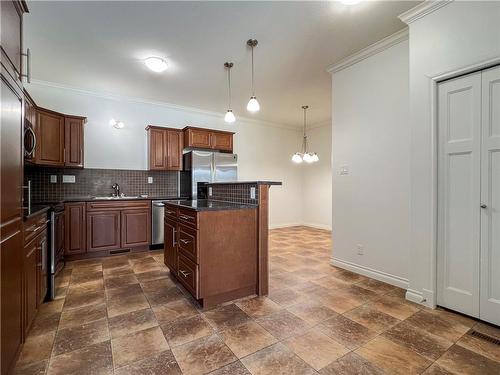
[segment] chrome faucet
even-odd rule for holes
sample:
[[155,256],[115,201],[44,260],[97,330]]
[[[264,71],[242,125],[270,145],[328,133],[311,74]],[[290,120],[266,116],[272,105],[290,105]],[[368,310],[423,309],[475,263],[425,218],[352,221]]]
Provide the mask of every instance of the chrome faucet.
[[116,183],[112,185],[112,190],[113,188],[115,192],[114,195],[114,196],[119,197],[120,195],[120,185],[119,187],[118,183]]

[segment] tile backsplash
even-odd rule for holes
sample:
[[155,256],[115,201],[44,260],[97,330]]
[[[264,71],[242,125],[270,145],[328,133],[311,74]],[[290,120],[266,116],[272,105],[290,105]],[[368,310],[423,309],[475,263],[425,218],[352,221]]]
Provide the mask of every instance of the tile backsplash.
[[[128,195],[135,195],[146,194],[153,197],[168,196],[178,196],[179,175],[184,172],[168,171],[126,170],[104,169],[75,169],[26,166],[24,173],[25,184],[31,180],[33,202],[51,201],[80,196],[107,196],[113,193],[111,186],[117,182],[120,186],[120,191]],[[63,183],[63,176],[74,176],[75,183]],[[56,176],[58,182],[52,183],[51,176]],[[148,177],[153,177],[153,183],[148,184]]]
[[[258,204],[258,188],[257,184],[217,184],[209,185],[212,189],[212,196],[209,196],[209,199],[222,201],[239,203],[246,204]],[[255,190],[255,199],[251,199],[251,190],[252,186]]]

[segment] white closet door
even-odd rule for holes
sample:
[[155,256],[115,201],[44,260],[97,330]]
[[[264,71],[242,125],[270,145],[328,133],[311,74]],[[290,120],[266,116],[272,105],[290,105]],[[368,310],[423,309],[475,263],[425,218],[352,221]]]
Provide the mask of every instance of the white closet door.
[[482,72],[482,147],[481,192],[481,203],[486,206],[481,211],[481,279],[480,318],[489,322],[500,325],[500,67],[488,70]]
[[439,305],[476,317],[479,317],[479,293],[480,217],[480,174],[481,110],[481,72],[441,83],[438,88],[438,126],[439,130],[438,191],[438,257],[437,261],[438,299]]

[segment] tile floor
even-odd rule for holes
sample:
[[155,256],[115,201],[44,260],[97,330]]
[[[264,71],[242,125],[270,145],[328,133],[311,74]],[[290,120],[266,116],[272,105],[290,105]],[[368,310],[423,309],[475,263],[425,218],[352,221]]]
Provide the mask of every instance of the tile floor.
[[500,347],[471,336],[468,331],[472,328],[500,339],[499,329],[447,311],[426,309],[405,300],[403,290],[362,276],[329,266],[330,233],[301,226],[270,231],[270,255],[271,291],[268,298],[252,298],[223,305],[207,311],[200,311],[176,284],[170,280],[160,252],[155,252],[70,263],[58,280],[58,299],[42,306],[19,360],[17,374],[227,374],[418,374],[500,374]]

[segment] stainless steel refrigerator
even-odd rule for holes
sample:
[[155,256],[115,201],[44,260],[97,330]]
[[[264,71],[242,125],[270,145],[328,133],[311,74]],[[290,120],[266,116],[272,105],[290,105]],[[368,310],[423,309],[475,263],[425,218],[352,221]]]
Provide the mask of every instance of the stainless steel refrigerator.
[[205,151],[189,151],[183,155],[184,171],[189,173],[188,181],[192,200],[204,198],[203,193],[204,190],[203,185],[210,182],[237,181],[237,155],[225,153]]

